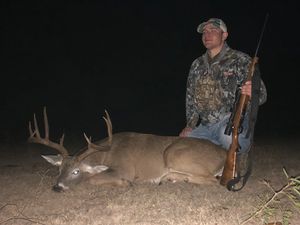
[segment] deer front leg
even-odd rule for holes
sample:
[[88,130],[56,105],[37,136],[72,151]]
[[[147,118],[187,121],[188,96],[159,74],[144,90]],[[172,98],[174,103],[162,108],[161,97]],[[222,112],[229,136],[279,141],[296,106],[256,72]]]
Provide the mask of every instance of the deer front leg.
[[109,170],[95,175],[89,178],[89,183],[93,185],[100,185],[119,186],[127,186],[131,185],[131,183],[130,181],[126,179],[121,177],[119,173],[116,171]]

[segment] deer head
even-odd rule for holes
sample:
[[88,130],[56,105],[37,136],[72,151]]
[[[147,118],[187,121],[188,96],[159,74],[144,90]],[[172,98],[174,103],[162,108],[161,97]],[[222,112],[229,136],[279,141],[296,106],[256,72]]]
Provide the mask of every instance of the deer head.
[[112,124],[109,115],[105,109],[106,116],[103,116],[107,126],[108,134],[108,139],[101,144],[97,145],[91,142],[91,138],[88,138],[84,132],[84,136],[87,142],[87,147],[82,150],[78,153],[73,156],[70,156],[68,150],[63,146],[64,138],[64,133],[58,143],[51,141],[49,137],[49,124],[45,106],[43,112],[44,121],[45,137],[43,138],[41,137],[35,113],[33,118],[34,130],[32,128],[32,124],[33,123],[29,122],[29,131],[30,135],[28,139],[28,142],[41,144],[52,148],[58,151],[60,153],[56,155],[42,155],[43,158],[51,164],[59,167],[59,176],[56,183],[53,187],[53,191],[62,191],[68,189],[73,185],[77,184],[82,180],[94,175],[102,172],[108,169],[108,167],[104,165],[98,164],[91,165],[84,160],[93,153],[100,152],[104,153],[110,150],[112,143]]

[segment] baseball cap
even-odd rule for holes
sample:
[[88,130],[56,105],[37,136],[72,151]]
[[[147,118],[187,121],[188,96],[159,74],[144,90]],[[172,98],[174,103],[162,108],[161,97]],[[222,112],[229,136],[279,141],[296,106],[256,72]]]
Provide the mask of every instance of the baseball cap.
[[197,32],[199,33],[203,33],[203,29],[207,24],[211,24],[216,27],[222,30],[223,32],[227,32],[227,27],[225,23],[220,19],[216,18],[210,18],[209,20],[200,24],[197,28]]

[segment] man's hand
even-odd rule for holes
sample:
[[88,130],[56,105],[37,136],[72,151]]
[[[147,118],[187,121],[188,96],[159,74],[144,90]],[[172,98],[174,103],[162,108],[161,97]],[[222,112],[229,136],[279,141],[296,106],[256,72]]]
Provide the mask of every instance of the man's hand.
[[186,137],[191,133],[192,129],[193,128],[187,127],[186,127],[180,132],[179,136],[182,137]]
[[248,95],[251,99],[252,87],[252,83],[251,81],[247,81],[242,87],[241,90],[241,94],[243,94]]

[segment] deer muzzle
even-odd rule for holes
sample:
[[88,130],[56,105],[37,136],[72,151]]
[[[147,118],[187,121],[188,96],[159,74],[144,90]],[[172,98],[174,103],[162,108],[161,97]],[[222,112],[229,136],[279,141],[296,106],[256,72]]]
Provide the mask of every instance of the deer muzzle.
[[61,183],[56,183],[58,184],[55,184],[52,188],[53,191],[57,192],[61,192],[67,190],[68,189],[70,189]]

